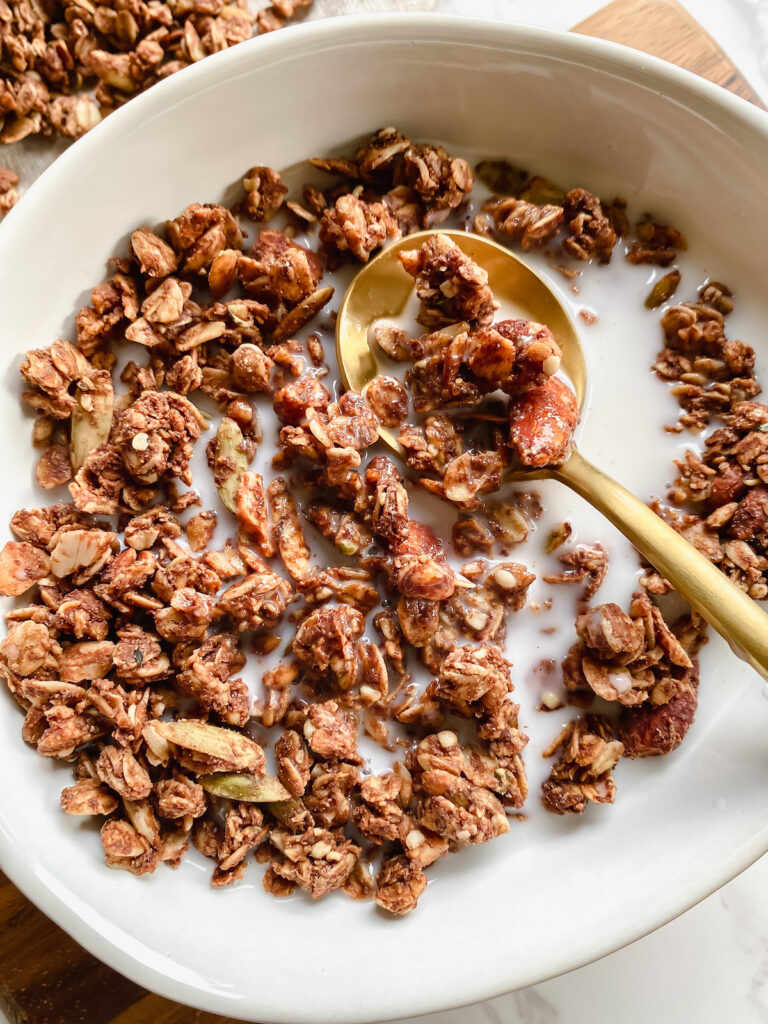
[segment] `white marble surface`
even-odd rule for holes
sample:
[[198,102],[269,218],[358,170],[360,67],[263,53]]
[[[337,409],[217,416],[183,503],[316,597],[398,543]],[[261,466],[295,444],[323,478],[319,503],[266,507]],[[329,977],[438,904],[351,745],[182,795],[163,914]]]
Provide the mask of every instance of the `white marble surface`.
[[765,1024],[768,1020],[768,855],[727,886],[667,926],[604,959],[569,974],[474,1006],[408,1020],[407,1024],[615,1024]]
[[[475,1006],[418,1019],[418,1024],[611,1024],[676,1024],[690,1021],[696,1024],[768,1024],[768,856],[710,898],[661,930],[598,962],[570,974]],[[566,29],[602,6],[599,0],[391,0],[316,0],[311,18],[366,11],[420,10],[470,14]],[[724,46],[764,100],[768,103],[768,0],[687,0],[686,6]],[[28,179],[51,161],[51,148],[34,146],[26,152],[3,154],[4,162],[21,170]],[[470,950],[466,967],[472,970]]]

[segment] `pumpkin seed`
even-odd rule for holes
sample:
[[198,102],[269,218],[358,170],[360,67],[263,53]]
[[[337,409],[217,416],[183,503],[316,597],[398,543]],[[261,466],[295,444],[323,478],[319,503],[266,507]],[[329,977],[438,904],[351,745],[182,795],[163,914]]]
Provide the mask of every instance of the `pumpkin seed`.
[[199,781],[203,788],[212,795],[243,802],[263,803],[280,802],[290,800],[290,794],[275,776],[267,774],[260,778],[250,774],[220,772],[201,777]]

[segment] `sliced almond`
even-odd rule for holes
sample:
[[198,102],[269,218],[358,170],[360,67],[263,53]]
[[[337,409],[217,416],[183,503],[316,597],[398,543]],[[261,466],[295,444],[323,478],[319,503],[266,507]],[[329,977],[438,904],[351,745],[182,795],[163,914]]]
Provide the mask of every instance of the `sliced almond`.
[[259,552],[264,558],[272,557],[275,552],[273,533],[263,480],[260,474],[248,471],[241,474],[235,497],[236,513],[240,526],[252,537]]
[[0,596],[19,596],[50,572],[50,558],[46,552],[27,542],[8,541],[0,552]]
[[112,426],[114,402],[114,393],[111,376],[108,371],[92,371],[88,378],[83,379],[75,394],[75,403],[71,419],[70,456],[74,472],[80,470],[89,454],[108,440]]
[[219,337],[225,333],[226,325],[220,321],[209,321],[196,324],[186,330],[175,342],[177,350],[181,352],[186,352]]
[[83,641],[69,645],[60,656],[58,669],[61,680],[74,683],[84,681],[104,678],[114,665],[114,643],[110,641]]
[[251,772],[255,775],[264,775],[265,759],[262,748],[254,741],[241,733],[200,722],[182,720],[173,722],[153,721],[143,729],[144,738],[156,754],[162,749],[162,741],[213,760],[225,770]]
[[74,583],[79,586],[98,573],[112,559],[115,547],[120,547],[115,535],[104,530],[96,529],[92,530],[76,529],[62,532],[51,554],[51,570],[56,577],[62,578],[71,574]]
[[273,332],[272,341],[276,344],[295,335],[298,330],[311,320],[330,299],[335,291],[332,285],[317,290],[302,300],[278,323]]
[[278,477],[270,483],[267,490],[271,503],[271,518],[276,531],[279,552],[286,568],[294,580],[303,580],[309,575],[311,554],[302,529],[294,500],[283,477]]
[[247,470],[248,461],[245,453],[242,449],[243,435],[237,423],[229,417],[224,417],[219,426],[217,434],[215,465],[216,479],[220,481],[218,485],[218,491],[223,503],[232,513],[236,513],[236,496],[242,474]]

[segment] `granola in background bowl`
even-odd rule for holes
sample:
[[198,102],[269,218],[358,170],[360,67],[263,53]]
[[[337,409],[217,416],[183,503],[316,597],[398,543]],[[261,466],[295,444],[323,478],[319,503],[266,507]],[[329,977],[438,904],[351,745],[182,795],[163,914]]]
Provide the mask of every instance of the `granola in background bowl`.
[[[105,0],[58,0],[48,3],[3,2],[0,8],[0,50],[8,56],[0,71],[0,144],[11,145],[39,136],[70,140],[82,137],[113,110],[151,86],[190,65],[259,34],[279,30],[312,4],[313,0],[278,0],[253,13],[245,0],[206,0],[198,4],[175,0],[142,0],[129,4],[110,3]],[[18,175],[0,167],[0,218],[17,202]]]

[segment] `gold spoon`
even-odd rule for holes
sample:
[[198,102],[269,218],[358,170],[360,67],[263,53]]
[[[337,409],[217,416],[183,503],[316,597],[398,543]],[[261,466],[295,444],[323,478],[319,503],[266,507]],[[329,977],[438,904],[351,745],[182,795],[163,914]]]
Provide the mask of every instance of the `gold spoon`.
[[[552,478],[561,481],[599,510],[724,638],[734,651],[768,680],[768,615],[704,556],[635,496],[586,460],[572,444],[568,458],[560,465],[513,474],[516,479]],[[369,342],[369,328],[374,321],[400,315],[415,286],[413,280],[403,269],[397,254],[402,250],[417,248],[437,231],[414,233],[387,247],[358,273],[347,291],[339,311],[336,327],[338,361],[343,387],[360,392],[381,371],[377,352]],[[586,385],[586,367],[577,332],[571,318],[547,284],[514,253],[486,237],[458,231],[442,231],[488,272],[490,288],[497,297],[511,301],[530,319],[549,326],[562,351],[562,369],[568,377],[582,407]],[[400,460],[405,453],[392,433],[381,428],[380,439]]]

